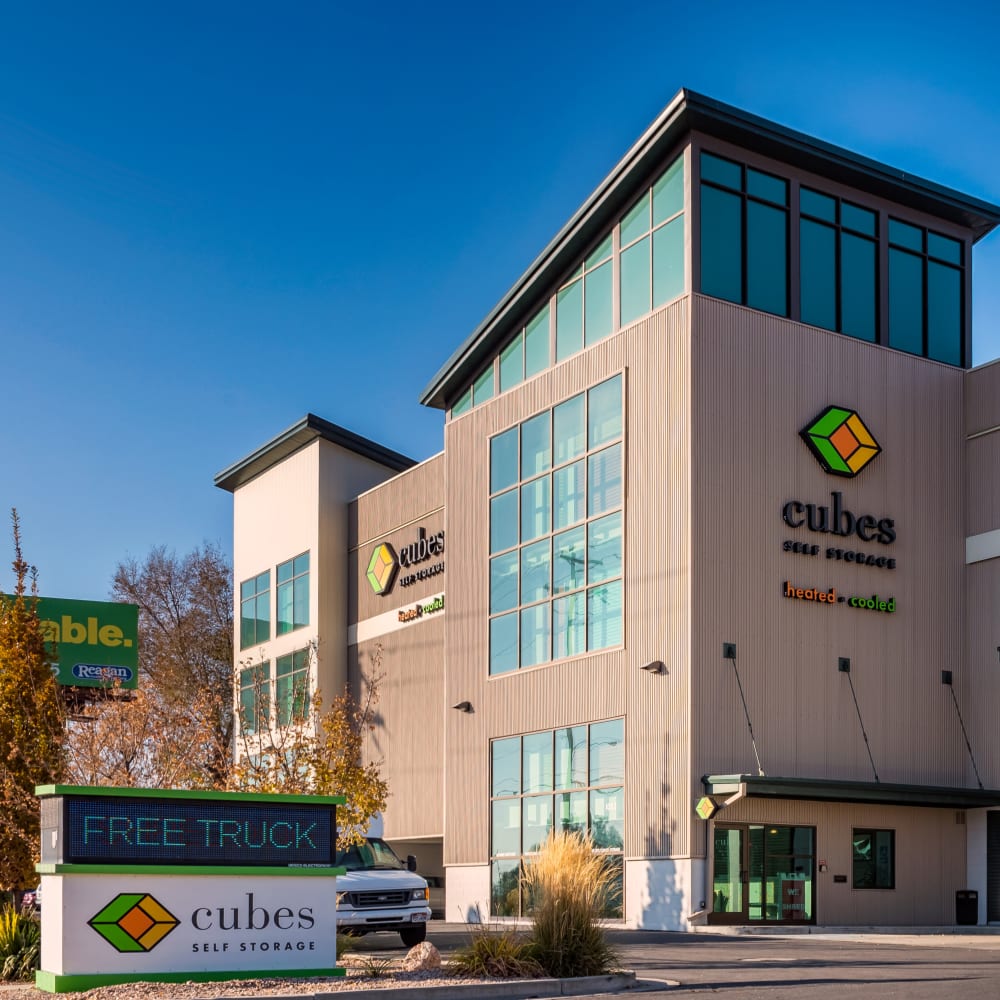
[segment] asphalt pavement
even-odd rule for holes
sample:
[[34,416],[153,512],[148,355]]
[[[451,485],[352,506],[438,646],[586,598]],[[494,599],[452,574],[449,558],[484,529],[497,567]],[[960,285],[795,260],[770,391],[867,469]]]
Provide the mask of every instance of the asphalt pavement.
[[[819,929],[807,934],[689,934],[609,929],[608,936],[620,954],[622,967],[635,972],[643,990],[668,996],[720,995],[735,1000],[830,1000],[847,997],[868,1000],[941,1000],[953,998],[1000,1000],[1000,928],[894,929],[890,932],[852,928],[835,931]],[[427,937],[445,956],[468,941],[469,927],[432,920]],[[376,935],[360,940],[358,950],[403,951],[395,935]],[[478,988],[477,998],[489,998],[488,988]]]

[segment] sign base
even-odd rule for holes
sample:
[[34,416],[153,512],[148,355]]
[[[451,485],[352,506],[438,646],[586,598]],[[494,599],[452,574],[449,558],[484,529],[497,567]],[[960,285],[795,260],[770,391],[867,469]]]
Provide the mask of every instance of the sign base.
[[84,991],[103,986],[135,982],[181,983],[186,982],[212,982],[236,980],[287,978],[323,978],[344,976],[346,971],[342,966],[324,969],[306,970],[283,970],[277,974],[274,970],[262,971],[236,970],[228,972],[216,971],[201,973],[156,973],[151,975],[133,974],[57,974],[40,970],[36,972],[35,984],[38,989],[53,993]]

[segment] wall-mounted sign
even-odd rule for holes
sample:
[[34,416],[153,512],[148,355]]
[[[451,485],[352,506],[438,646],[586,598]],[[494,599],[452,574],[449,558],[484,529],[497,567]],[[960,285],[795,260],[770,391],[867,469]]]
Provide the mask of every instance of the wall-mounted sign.
[[421,604],[419,603],[409,608],[398,610],[398,621],[402,623],[409,622],[443,611],[445,606],[444,594],[438,596],[429,602]]
[[54,864],[191,865],[256,867],[333,866],[336,854],[336,799],[293,796],[259,797],[220,793],[212,798],[183,793],[142,794],[145,790],[114,790],[116,794],[98,794],[104,790],[50,786],[38,791],[43,797],[41,862]]
[[708,821],[718,810],[718,805],[712,798],[705,796],[698,800],[695,807],[696,814],[702,819]]
[[431,565],[413,568],[438,556],[443,556],[445,547],[445,532],[441,531],[429,536],[421,526],[416,540],[400,549],[398,554],[389,543],[380,543],[372,552],[366,573],[369,584],[376,595],[384,596],[390,592],[401,568],[404,572],[399,577],[400,586],[409,586],[444,572],[445,564],[443,559]]
[[380,596],[389,592],[395,579],[399,566],[397,554],[391,545],[387,543],[382,543],[373,550],[366,573],[367,579],[374,593]]
[[136,605],[110,602],[97,602],[39,597],[37,609],[44,637],[56,652],[53,669],[60,684],[81,687],[105,687],[116,685],[126,689],[136,689],[138,685],[138,609]]
[[888,613],[894,613],[898,608],[894,597],[882,598],[877,595],[865,596],[846,596],[838,593],[836,588],[825,588],[813,586],[799,587],[787,580],[783,584],[783,597],[822,604],[827,606],[844,605],[850,608]]
[[801,436],[825,471],[837,476],[854,477],[881,452],[881,448],[856,411],[841,406],[829,406],[800,431]]

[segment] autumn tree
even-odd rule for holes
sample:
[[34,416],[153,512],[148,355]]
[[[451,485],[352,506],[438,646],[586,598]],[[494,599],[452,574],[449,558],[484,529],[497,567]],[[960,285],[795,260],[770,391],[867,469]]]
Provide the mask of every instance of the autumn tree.
[[274,690],[266,661],[244,662],[235,683],[235,697],[241,707],[236,753],[229,786],[231,790],[294,794],[345,795],[347,804],[337,807],[338,845],[342,848],[361,840],[372,816],[385,809],[389,789],[381,774],[382,761],[364,760],[365,736],[373,731],[382,675],[382,648],[377,646],[367,678],[362,676],[358,692],[346,690],[324,707],[319,691],[310,691],[310,681],[317,654],[316,642],[307,649],[308,668],[292,673],[290,682],[283,685],[281,676],[274,679]]
[[35,884],[34,866],[39,857],[39,803],[33,792],[36,786],[61,781],[63,758],[63,705],[38,617],[36,574],[23,558],[19,518],[15,509],[11,513],[14,549],[13,565],[15,584],[13,596],[0,594],[0,882],[6,889],[19,889]]
[[[206,545],[180,557],[162,547],[154,548],[142,562],[131,559],[119,563],[113,578],[112,598],[139,606],[140,689],[147,693],[139,698],[131,725],[133,740],[142,732],[160,732],[176,751],[184,743],[186,777],[180,787],[226,787],[233,739],[233,602],[231,565],[218,547]],[[178,787],[169,767],[147,767],[152,782],[160,787]],[[122,724],[126,713],[113,709],[105,720],[109,731]],[[166,749],[146,743],[147,761]],[[127,738],[119,747],[122,766],[128,754]]]

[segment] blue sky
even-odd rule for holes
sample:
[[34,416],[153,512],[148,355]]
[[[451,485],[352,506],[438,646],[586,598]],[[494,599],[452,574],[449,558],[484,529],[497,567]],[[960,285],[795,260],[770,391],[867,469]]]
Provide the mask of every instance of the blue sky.
[[[843,3],[835,7],[761,2],[414,4],[172,2],[4,4],[0,10],[0,378],[5,420],[0,445],[0,509],[21,512],[26,557],[38,567],[41,592],[51,596],[103,599],[118,561],[162,544],[181,553],[207,540],[231,549],[231,496],[213,487],[213,476],[310,411],[418,459],[441,450],[443,415],[416,403],[422,388],[674,94],[684,86],[994,203],[1000,202],[1000,68],[987,40],[998,37],[1000,14],[994,4]],[[974,258],[974,362],[1000,357],[1000,235],[982,241]],[[9,530],[2,530],[0,588],[11,586]]]

